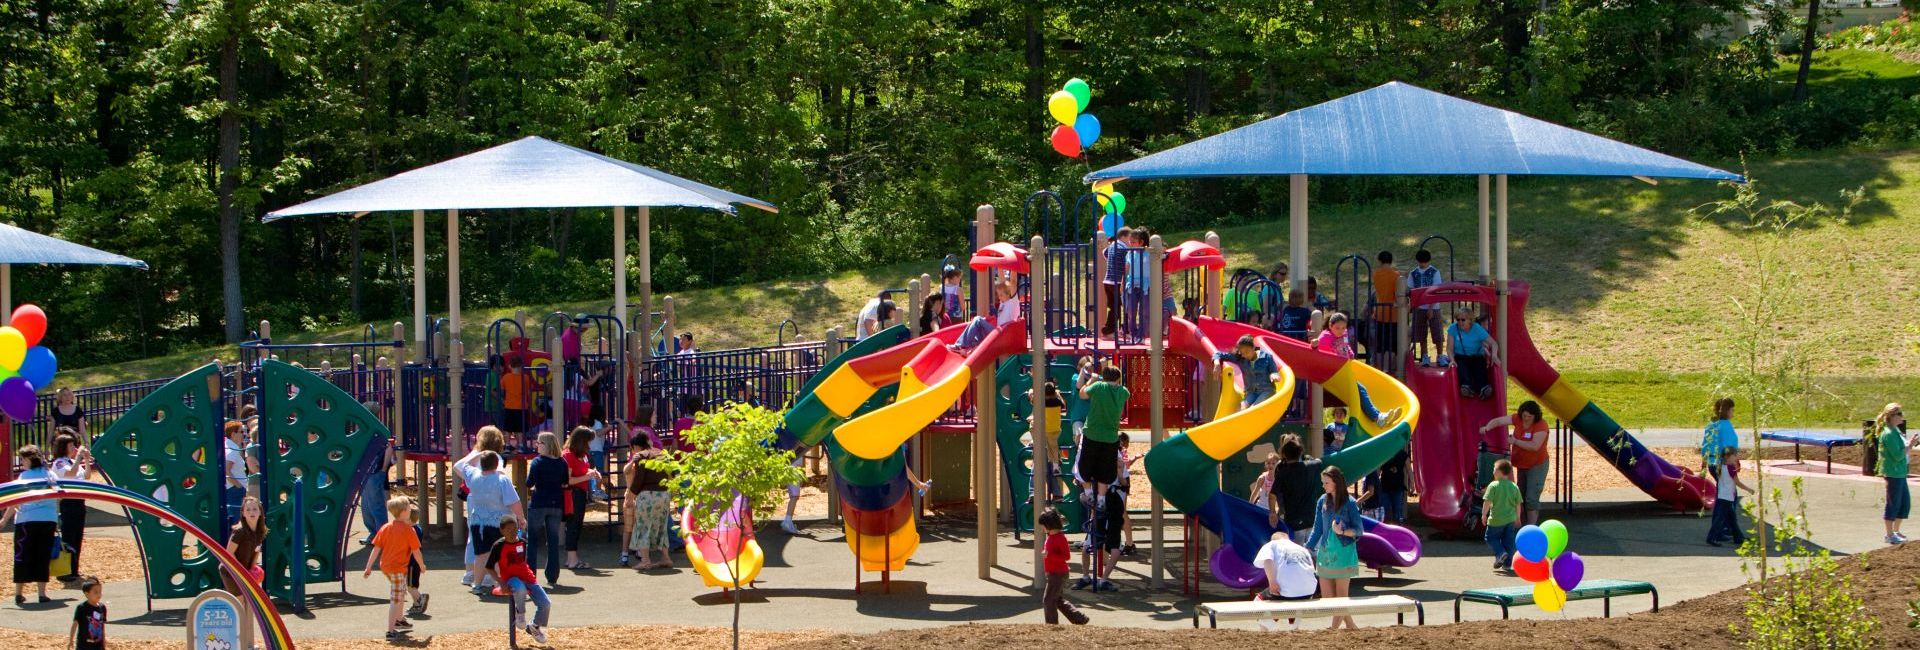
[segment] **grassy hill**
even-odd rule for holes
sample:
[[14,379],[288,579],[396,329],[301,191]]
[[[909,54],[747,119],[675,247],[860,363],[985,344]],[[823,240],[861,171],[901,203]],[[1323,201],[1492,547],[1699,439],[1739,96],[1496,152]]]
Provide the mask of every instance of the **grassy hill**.
[[[1706,408],[1705,378],[1723,333],[1718,322],[1730,309],[1723,290],[1737,279],[1749,235],[1733,224],[1696,218],[1693,207],[1733,195],[1731,187],[1703,182],[1666,182],[1657,186],[1621,179],[1514,178],[1510,186],[1512,276],[1533,282],[1532,334],[1547,358],[1629,427],[1698,425]],[[1920,267],[1920,150],[1843,150],[1799,157],[1748,160],[1746,169],[1766,198],[1838,204],[1841,190],[1863,188],[1866,196],[1847,221],[1794,234],[1792,245],[1809,262],[1803,306],[1779,324],[1825,350],[1812,369],[1830,395],[1801,415],[1808,423],[1839,427],[1919,388],[1914,324],[1907,312]],[[694,332],[703,349],[773,344],[777,324],[791,318],[805,338],[819,338],[828,326],[848,327],[860,304],[882,287],[904,287],[909,277],[938,272],[931,260],[829,276],[683,292],[675,296],[680,330]],[[1475,193],[1473,179],[1458,179],[1458,192],[1439,200],[1314,208],[1310,240],[1316,274],[1326,281],[1340,256],[1391,249],[1407,260],[1422,238],[1436,233],[1454,242],[1460,276],[1477,270]],[[1287,257],[1286,205],[1253,206],[1270,217],[1260,224],[1219,230],[1232,267],[1267,268]],[[211,348],[129,363],[69,370],[62,380],[84,386],[175,374],[215,356],[234,357],[233,348]],[[1833,64],[1906,84],[1920,78],[1920,68],[1880,53],[1857,53]],[[463,339],[479,346],[488,323],[513,309],[467,310]],[[281,341],[357,339],[360,330],[289,332],[291,324],[277,324]],[[529,313],[605,311],[611,300],[525,307]],[[1156,201],[1154,183],[1131,183],[1126,192],[1136,201]],[[1859,83],[1862,72],[1820,75],[1817,82]],[[1017,205],[1004,206],[1001,221],[1017,220]],[[1735,169],[1741,161],[1719,161]]]

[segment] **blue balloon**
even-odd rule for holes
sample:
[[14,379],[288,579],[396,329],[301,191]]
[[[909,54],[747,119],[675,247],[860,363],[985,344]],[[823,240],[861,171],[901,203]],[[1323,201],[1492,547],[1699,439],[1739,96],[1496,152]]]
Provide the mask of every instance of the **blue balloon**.
[[1073,125],[1073,129],[1078,135],[1082,148],[1091,147],[1099,138],[1101,131],[1101,126],[1099,121],[1094,115],[1082,113],[1076,119]]
[[1520,529],[1516,535],[1515,542],[1518,553],[1523,557],[1532,562],[1540,562],[1546,559],[1549,545],[1548,537],[1544,530],[1536,525],[1527,525]]
[[53,351],[43,346],[35,346],[27,350],[19,371],[19,376],[23,378],[36,389],[50,385],[58,369],[57,359]]
[[1109,212],[1103,218],[1101,224],[1101,230],[1106,236],[1111,237],[1124,225],[1122,217],[1119,213]]

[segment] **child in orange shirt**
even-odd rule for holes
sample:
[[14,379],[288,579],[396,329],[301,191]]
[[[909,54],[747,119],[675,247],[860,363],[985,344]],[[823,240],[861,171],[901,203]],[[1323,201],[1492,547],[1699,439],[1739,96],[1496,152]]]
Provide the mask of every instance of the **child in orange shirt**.
[[390,599],[387,617],[388,623],[386,636],[389,641],[400,640],[413,625],[403,617],[402,605],[409,594],[408,567],[410,560],[425,570],[420,541],[412,525],[413,506],[410,498],[402,496],[390,499],[386,504],[391,519],[375,534],[363,576],[370,576],[377,562],[390,587]]

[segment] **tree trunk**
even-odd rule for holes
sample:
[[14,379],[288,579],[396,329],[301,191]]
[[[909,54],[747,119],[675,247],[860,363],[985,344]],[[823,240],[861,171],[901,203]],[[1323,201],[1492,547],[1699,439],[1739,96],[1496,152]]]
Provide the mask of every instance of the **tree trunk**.
[[243,335],[245,318],[242,300],[240,258],[240,214],[235,195],[239,184],[240,123],[236,106],[238,97],[239,39],[241,29],[238,23],[242,12],[229,4],[227,34],[220,51],[218,96],[223,105],[218,124],[218,156],[219,178],[217,192],[218,199],[225,337],[229,343],[238,343]]
[[[1025,60],[1027,68],[1025,95],[1027,105],[1036,111],[1044,109],[1046,97],[1045,92],[1045,54],[1043,36],[1040,25],[1041,17],[1039,3],[1027,5],[1025,17]],[[1040,119],[1025,120],[1030,133],[1037,136],[1045,124]]]
[[1815,42],[1816,32],[1820,22],[1820,0],[1810,0],[1799,56],[1799,63],[1793,95],[1794,102],[1804,102],[1808,96],[1807,84]]

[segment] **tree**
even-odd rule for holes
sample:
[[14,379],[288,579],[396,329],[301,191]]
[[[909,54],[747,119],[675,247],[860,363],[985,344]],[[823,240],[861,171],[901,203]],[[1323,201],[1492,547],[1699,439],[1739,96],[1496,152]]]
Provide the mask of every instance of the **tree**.
[[[731,403],[697,415],[695,427],[682,433],[693,451],[670,449],[657,459],[646,461],[647,467],[671,476],[666,484],[675,501],[690,509],[692,519],[700,530],[714,531],[727,524],[725,515],[737,498],[745,500],[755,520],[771,513],[777,497],[787,486],[803,480],[802,472],[791,464],[795,454],[775,447],[781,416],[773,411],[740,403]],[[730,548],[722,547],[723,562],[729,566],[735,581],[732,589],[733,611],[733,647],[739,648],[740,592],[740,547]],[[742,547],[750,537],[740,535]]]
[[1808,9],[1801,40],[1798,65],[1793,96],[1795,102],[1806,101],[1808,94],[1807,85],[1812,57],[1815,47],[1816,34],[1821,21],[1821,0],[1808,0]]

